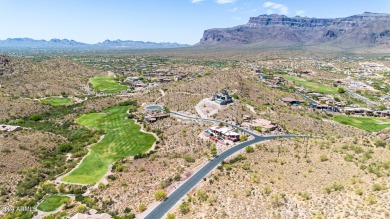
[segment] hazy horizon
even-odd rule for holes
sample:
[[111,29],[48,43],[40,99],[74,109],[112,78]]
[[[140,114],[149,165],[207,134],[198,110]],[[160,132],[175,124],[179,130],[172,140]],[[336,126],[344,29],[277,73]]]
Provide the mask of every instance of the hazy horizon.
[[369,11],[375,13],[390,13],[390,2],[385,0],[379,0],[375,2],[346,0],[341,2],[335,0],[316,2],[305,0],[294,2],[286,0],[275,1],[235,0],[175,0],[163,2],[150,0],[142,1],[97,1],[87,0],[82,2],[73,0],[65,1],[58,1],[40,0],[36,1],[14,0],[0,0],[0,19],[5,21],[0,31],[0,39],[4,40],[8,38],[30,38],[38,40],[67,39],[90,44],[101,42],[105,40],[123,40],[179,43],[192,45],[198,43],[205,29],[230,27],[246,23],[249,18],[263,14],[283,14],[291,17],[302,16],[322,18],[345,17]]

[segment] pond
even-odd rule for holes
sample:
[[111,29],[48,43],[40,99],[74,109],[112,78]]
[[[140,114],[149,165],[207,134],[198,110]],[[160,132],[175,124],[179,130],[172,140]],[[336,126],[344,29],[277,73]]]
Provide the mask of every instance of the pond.
[[151,106],[147,106],[146,109],[152,111],[163,110],[163,107],[158,105],[149,105]]

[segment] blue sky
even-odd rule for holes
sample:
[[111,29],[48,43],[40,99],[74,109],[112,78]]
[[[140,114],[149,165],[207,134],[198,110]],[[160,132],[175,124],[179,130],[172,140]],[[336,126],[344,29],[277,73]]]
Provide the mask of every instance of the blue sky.
[[390,13],[390,0],[259,0],[65,0],[0,0],[0,39],[19,37],[28,37],[36,39],[66,38],[88,43],[94,43],[109,39],[136,40],[160,42],[173,42],[193,44],[197,43],[202,36],[204,30],[217,27],[229,27],[246,23],[250,17],[271,13],[284,14],[289,16],[328,17],[343,17],[362,13],[366,11],[373,12]]

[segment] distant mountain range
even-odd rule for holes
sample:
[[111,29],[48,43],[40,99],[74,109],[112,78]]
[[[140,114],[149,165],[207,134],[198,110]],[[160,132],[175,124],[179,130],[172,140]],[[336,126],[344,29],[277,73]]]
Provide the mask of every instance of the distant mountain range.
[[382,14],[366,12],[365,13],[344,18],[337,18],[331,19],[325,18],[289,17],[282,15],[261,15],[257,17],[251,17],[248,23],[230,28],[222,28],[212,29],[204,31],[203,37],[197,45],[208,47],[212,46],[219,47],[230,47],[247,45],[253,47],[257,47],[264,48],[268,47],[315,46],[319,45],[327,47],[335,47],[347,49],[366,47],[375,47],[390,48],[390,14]]
[[170,43],[158,43],[152,42],[134,41],[128,40],[124,41],[120,40],[113,40],[115,41],[108,40],[95,44],[88,44],[66,39],[52,39],[48,41],[44,40],[36,40],[29,38],[11,38],[4,40],[0,40],[0,48],[15,49],[15,48],[20,49],[26,48],[37,49],[85,49],[89,50],[110,49],[114,50],[119,49],[158,49],[171,48],[186,47],[191,46],[186,44]]

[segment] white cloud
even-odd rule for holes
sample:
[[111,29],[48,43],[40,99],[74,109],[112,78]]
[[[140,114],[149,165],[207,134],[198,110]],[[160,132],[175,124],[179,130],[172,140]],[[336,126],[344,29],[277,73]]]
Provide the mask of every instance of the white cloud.
[[305,12],[304,10],[298,10],[297,12],[296,10],[296,15],[299,16],[304,16]]
[[216,3],[221,4],[226,4],[235,2],[237,0],[216,0]]
[[272,1],[268,1],[263,4],[264,9],[265,8],[268,8],[267,12],[268,14],[272,14],[276,12],[276,13],[281,14],[287,15],[289,12],[289,8],[285,5],[277,3],[271,2]]
[[191,3],[198,3],[203,1],[205,0],[191,0]]
[[230,12],[234,12],[238,11],[238,8],[236,7],[231,9],[230,8]]

